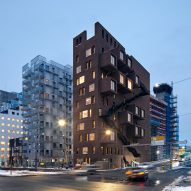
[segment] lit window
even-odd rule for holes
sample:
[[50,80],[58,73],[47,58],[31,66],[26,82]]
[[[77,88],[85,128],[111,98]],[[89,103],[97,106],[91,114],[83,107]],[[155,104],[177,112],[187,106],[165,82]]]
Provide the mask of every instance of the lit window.
[[2,129],[2,132],[4,132],[4,129]]
[[115,66],[116,66],[116,60],[115,56],[111,55],[111,64]]
[[141,110],[141,117],[144,118],[145,116],[145,111],[143,110]]
[[90,59],[87,63],[86,61],[86,69],[88,69],[92,67],[92,61]]
[[2,136],[0,137],[3,139],[6,137]]
[[87,134],[85,134],[85,141],[88,141],[89,139],[89,135]]
[[14,123],[12,126],[13,127],[15,127]]
[[120,59],[123,60],[124,59],[124,55],[122,51],[120,51]]
[[4,126],[4,123],[2,123],[1,126]]
[[135,135],[139,135],[139,129],[136,125],[135,128]]
[[19,125],[17,125],[17,128],[19,128]]
[[82,76],[78,78],[77,81],[77,85],[81,84],[85,82],[85,76]]
[[13,121],[15,121],[14,117],[12,120]]
[[88,116],[88,110],[83,110],[85,111],[80,112],[80,117],[79,115],[80,119],[85,118],[89,117]]
[[128,116],[128,122],[131,123],[132,123],[132,114],[128,113],[127,116],[128,114],[127,118]]
[[1,152],[4,152],[5,150],[5,148],[1,148]]
[[82,142],[82,134],[80,134],[79,137],[79,141]]
[[10,120],[10,118],[7,118],[7,120]]
[[21,132],[17,131],[17,135],[18,134]]
[[89,116],[92,117],[92,109],[89,109]]
[[10,130],[6,130],[8,131],[9,134],[10,132]]
[[88,147],[83,147],[82,153],[84,154],[88,154]]
[[132,66],[132,62],[128,57],[127,63],[129,68],[133,67]]
[[138,84],[139,84],[139,76],[136,75],[135,79],[135,83]]
[[23,132],[20,133],[23,134]]
[[90,56],[91,54],[91,48],[90,48],[86,50],[86,57]]
[[17,122],[19,122],[19,119],[17,119]]
[[89,139],[90,141],[94,141],[95,139],[95,133],[90,133],[89,135]]
[[20,121],[23,122],[23,120]]
[[92,128],[95,128],[95,124],[96,124],[94,119],[92,122]]
[[92,74],[92,78],[95,79],[96,75],[95,71],[93,71]]
[[132,80],[128,79],[128,89],[132,90],[133,88],[133,84]]
[[1,142],[1,145],[5,145],[5,142]]
[[76,74],[80,73],[81,71],[81,65],[77,67],[76,70]]
[[125,83],[125,76],[121,74],[120,74],[119,78],[120,76],[120,83],[124,85]]
[[116,91],[116,82],[112,80],[111,81],[111,90]]
[[86,98],[86,105],[92,104],[91,103],[91,97],[87,97],[89,98]]
[[95,84],[91,84],[90,86],[89,84],[89,92],[91,92],[95,90]]
[[10,124],[7,124],[7,126],[10,126]]
[[20,127],[23,128],[23,126]]
[[2,120],[4,120],[4,117],[1,117]]
[[78,126],[79,130],[84,130],[85,123],[84,125],[84,123],[80,123]]
[[138,115],[139,115],[139,109],[136,105],[135,110],[135,114]]
[[79,89],[79,94],[80,96],[85,94],[85,88],[84,87]]

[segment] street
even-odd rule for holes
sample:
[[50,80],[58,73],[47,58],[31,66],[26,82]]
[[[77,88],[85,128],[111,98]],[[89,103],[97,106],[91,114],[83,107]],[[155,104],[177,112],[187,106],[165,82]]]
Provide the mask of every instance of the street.
[[70,174],[60,175],[45,175],[22,177],[0,177],[0,191],[20,191],[24,190],[31,191],[74,191],[78,190],[83,191],[125,191],[125,190],[138,191],[146,190],[151,191],[161,191],[164,187],[168,185],[180,176],[189,174],[191,170],[188,166],[187,168],[183,168],[175,170],[171,170],[166,172],[160,171],[158,172],[155,170],[150,171],[149,176],[149,180],[146,182],[133,181],[131,182],[123,180],[120,176],[120,170],[107,172],[102,172],[98,174],[94,175],[86,176],[75,176]]

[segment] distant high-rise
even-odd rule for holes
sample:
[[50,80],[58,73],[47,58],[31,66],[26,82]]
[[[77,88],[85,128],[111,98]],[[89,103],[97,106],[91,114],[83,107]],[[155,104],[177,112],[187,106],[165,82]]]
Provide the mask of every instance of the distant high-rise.
[[159,100],[163,100],[166,104],[166,146],[166,158],[174,156],[178,149],[178,145],[177,143],[179,140],[179,117],[177,111],[177,96],[174,96],[173,93],[173,87],[165,83],[163,83],[154,87],[153,89],[156,96]]
[[56,165],[72,162],[72,156],[72,111],[71,107],[72,101],[72,69],[70,65],[64,66],[53,61],[47,61],[43,56],[36,56],[30,63],[23,66],[23,109],[24,125],[26,128],[28,135],[28,159],[29,165],[41,165],[45,166]]
[[[73,40],[73,57],[74,95],[73,113],[74,121],[74,163],[94,163],[97,161],[108,162],[109,167],[118,167],[133,160],[144,161],[150,160],[150,146],[148,146],[150,142],[149,109],[149,88],[150,74],[134,57],[127,54],[124,47],[98,22],[95,25],[95,35],[87,40],[87,32],[85,31],[76,36]],[[127,146],[133,144],[136,146]],[[139,144],[138,148],[135,144]]]
[[24,129],[23,124],[22,111],[20,106],[19,108],[15,109],[11,109],[5,110],[2,112],[0,112],[0,136],[0,166],[7,166],[9,163],[9,140],[12,139],[16,138],[23,137],[25,132]]
[[166,126],[167,112],[166,114],[167,107],[167,103],[164,101],[155,97],[156,96],[150,96],[150,116],[151,132],[151,136],[152,144],[155,143],[151,148],[151,160],[161,160],[165,158],[166,158],[166,146],[165,142],[166,138]]

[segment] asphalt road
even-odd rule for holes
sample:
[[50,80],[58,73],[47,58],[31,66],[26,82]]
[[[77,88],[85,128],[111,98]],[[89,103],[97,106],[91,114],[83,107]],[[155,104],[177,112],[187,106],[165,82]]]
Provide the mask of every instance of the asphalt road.
[[191,168],[187,168],[183,169],[179,169],[166,172],[158,172],[154,171],[149,173],[149,180],[146,182],[132,181],[134,182],[125,181],[119,176],[120,172],[119,171],[107,172],[96,175],[84,176],[62,175],[45,175],[39,176],[17,177],[0,177],[0,191],[128,191],[161,191],[164,187],[168,185],[181,175],[187,175],[188,172],[191,172]]

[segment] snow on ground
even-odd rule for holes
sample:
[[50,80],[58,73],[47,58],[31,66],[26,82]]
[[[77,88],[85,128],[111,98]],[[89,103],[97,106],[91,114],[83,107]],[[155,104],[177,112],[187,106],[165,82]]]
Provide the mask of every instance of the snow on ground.
[[191,176],[187,177],[181,176],[168,186],[167,186],[161,191],[191,191]]
[[29,176],[33,175],[31,176],[40,175],[52,175],[61,174],[65,174],[69,172],[69,171],[64,170],[64,171],[49,172],[37,171],[21,170],[11,170],[13,171],[7,170],[0,170],[0,176]]

